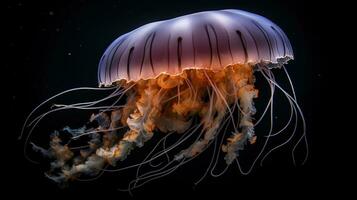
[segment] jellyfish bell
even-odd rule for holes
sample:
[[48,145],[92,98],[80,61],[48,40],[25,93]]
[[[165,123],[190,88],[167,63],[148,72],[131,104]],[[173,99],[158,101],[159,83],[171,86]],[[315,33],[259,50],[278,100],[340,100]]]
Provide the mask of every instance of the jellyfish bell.
[[238,10],[222,10],[218,11],[201,12],[164,21],[156,22],[149,24],[134,30],[116,39],[105,51],[100,61],[98,71],[98,78],[100,86],[109,86],[119,80],[136,81],[143,79],[153,79],[164,73],[171,75],[177,75],[186,69],[198,69],[221,70],[227,66],[239,64],[249,64],[253,66],[258,63],[269,64],[271,68],[280,66],[293,58],[293,52],[289,40],[281,29],[266,18],[250,13]]
[[[64,141],[58,131],[51,135],[49,149],[32,144],[33,149],[51,158],[51,169],[46,173],[49,178],[61,183],[74,179],[79,179],[85,175],[94,176],[106,171],[120,171],[130,168],[137,168],[136,179],[129,184],[129,189],[137,188],[150,181],[168,174],[199,155],[215,143],[212,159],[203,177],[210,171],[212,175],[221,150],[225,154],[224,160],[228,168],[232,163],[237,163],[240,171],[245,174],[250,172],[258,160],[262,161],[273,151],[289,143],[296,134],[297,120],[301,119],[303,130],[293,148],[293,152],[299,143],[306,140],[304,117],[298,104],[291,80],[283,65],[293,58],[293,51],[289,40],[283,31],[275,24],[262,16],[239,10],[219,10],[191,14],[168,20],[147,24],[119,37],[105,51],[99,63],[98,74],[99,90],[114,90],[111,94],[104,98],[96,101],[77,103],[69,105],[56,104],[52,110],[36,117],[34,115],[38,108],[47,104],[58,96],[70,92],[83,89],[96,90],[92,88],[77,88],[63,92],[45,101],[30,114],[23,127],[23,132],[30,128],[26,141],[30,141],[31,132],[45,116],[58,110],[71,109],[92,109],[98,111],[90,117],[89,123],[95,122],[95,126],[86,125],[77,129],[67,127],[62,130],[71,135],[70,141]],[[275,88],[280,90],[288,100],[291,110],[290,118],[285,127],[274,133],[271,128],[266,138],[255,134],[254,129],[270,108],[271,116],[273,111],[272,107]],[[252,117],[256,112],[253,100],[258,98],[258,90],[255,86],[255,73],[260,73],[269,85],[271,96],[263,113],[257,121]],[[239,151],[243,150],[247,144],[253,144],[261,138],[265,142],[260,152],[248,170],[242,170],[239,163]],[[133,165],[121,167],[128,155],[135,156],[135,149],[142,147],[152,138],[157,136],[162,137],[146,156],[143,161]],[[280,134],[291,124],[294,128],[288,139],[282,143],[267,150],[267,143],[270,137]],[[279,85],[272,71],[276,68],[283,69],[291,85],[292,94]],[[180,134],[179,139],[172,144],[166,145],[166,139],[173,134]],[[85,139],[85,145],[78,147],[72,146],[72,141]],[[165,164],[158,166],[151,165],[152,161],[163,159]],[[97,106],[109,99],[115,99],[114,103],[104,106]],[[144,165],[149,165],[153,168],[147,172],[141,171]],[[193,143],[188,144],[184,142],[194,137]],[[126,97],[124,104],[120,104],[122,97]],[[113,170],[106,167],[112,166]]]

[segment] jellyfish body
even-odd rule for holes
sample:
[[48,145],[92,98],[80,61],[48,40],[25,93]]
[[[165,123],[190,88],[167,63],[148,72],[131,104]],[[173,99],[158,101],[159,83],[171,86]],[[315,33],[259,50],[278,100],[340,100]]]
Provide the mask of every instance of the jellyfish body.
[[[238,161],[239,153],[248,143],[254,144],[257,139],[253,129],[260,120],[254,121],[253,116],[256,111],[253,100],[258,97],[258,90],[254,85],[254,72],[260,72],[267,81],[271,89],[271,98],[262,116],[272,104],[275,87],[283,92],[291,105],[292,117],[295,113],[295,128],[291,136],[295,135],[298,116],[302,119],[303,132],[297,143],[305,139],[305,121],[296,100],[295,92],[291,95],[278,84],[271,70],[275,68],[282,68],[287,72],[283,65],[293,58],[292,48],[288,39],[282,30],[271,21],[258,15],[239,10],[220,10],[192,14],[165,21],[150,23],[121,36],[108,47],[101,58],[98,69],[98,81],[100,86],[115,90],[107,97],[97,101],[80,103],[69,105],[56,105],[54,109],[36,118],[29,123],[34,111],[25,122],[24,129],[28,126],[35,127],[41,119],[51,112],[64,109],[98,109],[97,113],[92,115],[89,122],[97,125],[74,129],[66,128],[62,130],[72,135],[70,141],[64,142],[59,131],[52,134],[49,148],[43,148],[33,144],[33,149],[53,159],[47,176],[60,183],[73,179],[78,179],[84,175],[95,175],[105,171],[118,171],[134,167],[138,168],[137,178],[129,184],[130,188],[136,188],[149,181],[170,173],[178,167],[199,155],[215,143],[215,153],[220,150],[225,153],[224,159],[227,167],[236,161],[242,173],[248,174],[265,149],[266,144],[247,172],[242,171]],[[106,169],[107,166],[119,166],[137,147],[141,147],[157,134],[163,137],[144,160],[138,164],[111,170]],[[166,158],[166,165],[145,173],[139,173],[142,166],[162,157]],[[87,138],[87,145],[78,149],[71,146],[71,141]],[[176,142],[166,147],[165,140],[172,134],[182,135]],[[98,107],[99,103],[112,98],[118,99],[110,106]],[[194,141],[187,146],[182,145],[191,137],[196,137]],[[271,149],[263,158],[272,151],[284,145],[289,141],[285,142]],[[120,99],[125,96],[125,104],[118,105]],[[168,153],[181,149],[172,156]],[[217,142],[219,134],[223,140]],[[267,141],[272,134],[270,129]],[[164,146],[158,151],[159,144]],[[287,125],[293,122],[291,117]],[[232,127],[229,132],[226,127]]]

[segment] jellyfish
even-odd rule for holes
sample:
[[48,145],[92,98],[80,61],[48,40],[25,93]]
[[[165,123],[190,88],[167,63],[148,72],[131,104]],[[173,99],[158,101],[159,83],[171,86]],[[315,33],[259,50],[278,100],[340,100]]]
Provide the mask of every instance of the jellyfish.
[[[298,104],[292,81],[284,65],[294,58],[292,47],[285,33],[275,24],[264,17],[241,10],[228,9],[195,13],[167,20],[150,23],[125,34],[113,41],[105,51],[99,62],[98,71],[98,88],[83,87],[71,89],[60,93],[46,100],[33,110],[25,121],[20,138],[25,138],[25,151],[31,149],[45,156],[50,162],[49,170],[44,174],[57,183],[67,183],[72,180],[78,180],[84,177],[96,177],[104,173],[123,171],[129,169],[136,168],[136,178],[129,183],[129,189],[134,189],[171,173],[181,166],[199,156],[209,148],[213,148],[212,158],[201,180],[209,173],[214,176],[219,176],[213,172],[218,160],[225,162],[226,167],[221,174],[234,163],[242,174],[250,173],[258,161],[262,162],[269,154],[292,141],[299,134],[292,146],[292,156],[295,163],[294,152],[299,144],[306,146],[305,162],[308,156],[305,120],[301,109]],[[93,110],[87,124],[78,128],[65,127],[50,134],[48,146],[41,146],[32,142],[31,137],[34,130],[45,117],[58,111],[71,109],[86,110]],[[290,106],[290,118],[281,130],[274,132],[272,128],[265,133],[255,133],[254,129],[268,112],[272,118],[275,89],[283,93]],[[110,94],[101,99],[71,104],[52,103],[56,98],[79,90],[102,91],[110,91]],[[258,99],[258,89],[255,85],[255,73],[259,73],[268,85],[270,95],[265,108],[258,119],[253,118],[257,111],[253,102]],[[254,145],[257,140],[266,140],[248,169],[241,168],[239,153],[249,145]],[[271,137],[281,134],[289,126],[293,126],[293,130],[286,133],[290,135],[286,140],[268,149],[267,144]],[[273,70],[283,70],[289,82],[289,89],[283,88],[275,78]],[[124,165],[127,157],[145,153],[145,158],[136,164]],[[140,152],[139,149],[156,137],[158,137],[150,151]],[[39,109],[51,105],[47,112],[35,115]],[[175,137],[174,142],[168,143],[169,137]],[[298,134],[298,125],[303,125]],[[154,165],[156,160],[160,160],[160,164]],[[76,146],[79,142],[84,145]]]

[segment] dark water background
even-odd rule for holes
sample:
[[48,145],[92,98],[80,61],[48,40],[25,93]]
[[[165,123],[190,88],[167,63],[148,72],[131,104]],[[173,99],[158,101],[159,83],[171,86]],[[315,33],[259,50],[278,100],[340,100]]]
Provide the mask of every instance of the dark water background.
[[[307,120],[310,157],[305,166],[293,166],[290,154],[290,148],[285,148],[268,159],[264,167],[258,167],[249,176],[243,176],[238,173],[236,166],[232,167],[226,174],[219,178],[207,178],[198,186],[194,188],[192,183],[204,172],[210,153],[179,169],[176,173],[147,185],[135,192],[133,197],[156,198],[189,197],[198,198],[209,197],[226,198],[231,195],[237,199],[261,196],[265,197],[304,196],[312,192],[317,192],[317,186],[329,186],[329,181],[334,174],[328,169],[328,157],[333,156],[333,152],[326,149],[325,140],[330,134],[325,119],[325,105],[329,103],[324,101],[322,93],[327,87],[326,83],[328,67],[324,61],[328,59],[321,51],[326,48],[324,44],[323,31],[325,30],[323,13],[328,11],[317,5],[302,1],[240,1],[236,0],[208,1],[201,0],[193,1],[82,1],[8,1],[4,8],[6,12],[6,30],[10,35],[3,40],[4,48],[8,48],[3,67],[10,72],[3,74],[6,99],[10,101],[9,114],[5,114],[7,128],[1,133],[7,136],[2,141],[4,158],[1,164],[7,168],[2,174],[7,177],[6,184],[15,191],[10,193],[16,196],[23,194],[29,197],[95,197],[125,199],[129,197],[127,193],[116,192],[116,188],[126,182],[129,177],[125,174],[105,174],[101,179],[91,182],[75,182],[66,189],[61,189],[43,175],[45,168],[28,162],[22,155],[23,142],[16,140],[25,117],[34,107],[45,99],[57,93],[70,88],[84,86],[97,87],[97,64],[106,47],[118,36],[146,23],[201,11],[232,8],[245,10],[265,16],[282,28],[290,39],[294,50],[295,60],[286,65],[293,80],[298,98]],[[88,120],[89,112],[62,113],[49,117],[35,133],[39,141],[47,139],[47,133],[66,125],[79,126]],[[104,95],[89,92],[60,98],[59,102],[77,102],[95,98]],[[288,109],[282,101],[276,105],[277,113],[282,113],[276,122],[280,127]],[[262,98],[268,93],[262,91]],[[305,151],[302,147],[299,151]]]

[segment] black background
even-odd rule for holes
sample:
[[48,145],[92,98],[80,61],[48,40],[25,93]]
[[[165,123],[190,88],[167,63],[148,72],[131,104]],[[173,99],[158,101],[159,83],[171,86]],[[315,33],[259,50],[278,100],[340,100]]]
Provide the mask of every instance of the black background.
[[[209,196],[219,198],[231,196],[235,198],[297,196],[306,197],[310,192],[325,193],[333,192],[322,188],[329,188],[335,170],[330,170],[331,160],[334,154],[325,143],[327,138],[332,134],[326,127],[325,105],[329,103],[324,101],[323,94],[327,89],[328,57],[323,52],[327,47],[324,41],[328,31],[324,22],[325,14],[329,14],[329,9],[320,4],[315,5],[302,1],[241,1],[237,0],[207,1],[202,0],[190,1],[83,1],[9,1],[2,7],[6,10],[5,23],[7,37],[3,39],[3,47],[7,48],[3,63],[6,73],[2,74],[5,97],[11,104],[4,109],[10,109],[5,115],[6,128],[2,134],[7,135],[2,142],[4,158],[1,165],[7,168],[3,173],[9,193],[16,196],[23,194],[36,197],[95,197],[124,199],[129,197],[128,193],[116,192],[117,185],[127,176],[113,176],[106,174],[101,180],[90,182],[79,182],[71,184],[69,188],[60,189],[43,175],[44,169],[27,161],[22,154],[23,142],[16,139],[27,114],[38,104],[47,98],[66,89],[83,86],[97,87],[97,64],[106,47],[120,35],[146,23],[200,11],[231,8],[245,10],[262,15],[270,19],[283,29],[290,39],[294,50],[295,60],[286,65],[296,86],[296,91],[307,121],[310,147],[310,157],[305,166],[292,166],[290,153],[273,155],[273,160],[263,167],[259,167],[247,176],[240,175],[235,166],[220,178],[207,178],[195,189],[192,184],[203,172],[204,168],[200,170],[200,161],[185,166],[172,175],[151,183],[135,192],[134,197],[158,198],[185,197],[199,198]],[[58,116],[55,122],[48,122],[38,134],[46,134],[47,129],[52,130],[69,124],[76,125],[86,121],[88,113],[76,113],[75,117]],[[73,102],[82,100],[80,96],[74,96]]]

